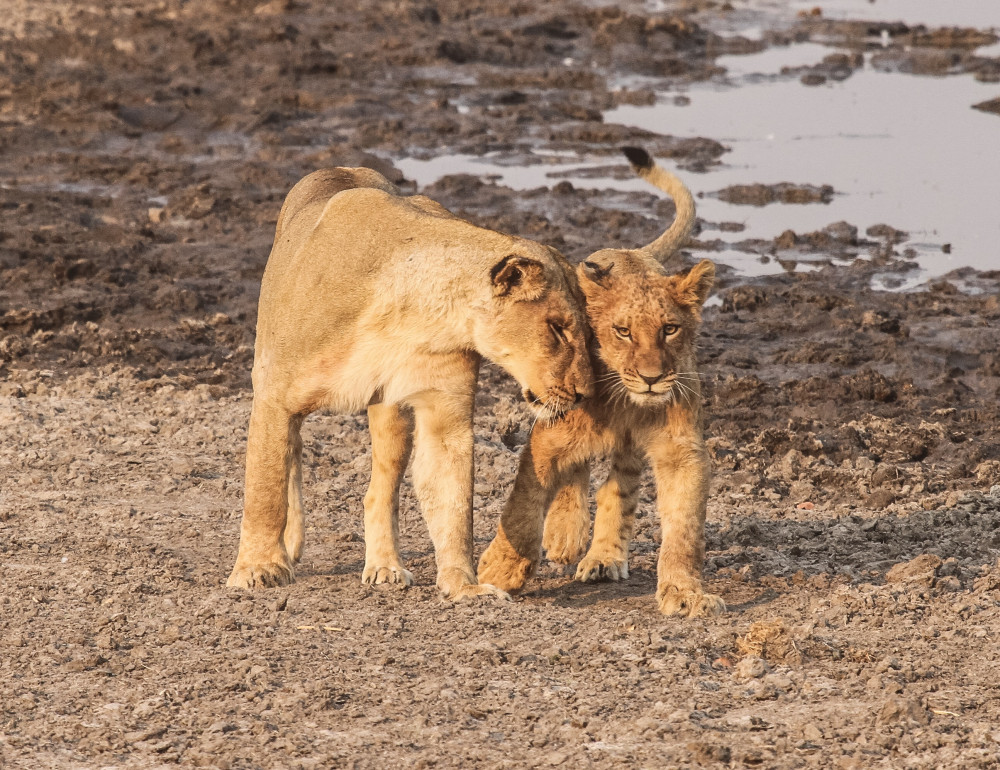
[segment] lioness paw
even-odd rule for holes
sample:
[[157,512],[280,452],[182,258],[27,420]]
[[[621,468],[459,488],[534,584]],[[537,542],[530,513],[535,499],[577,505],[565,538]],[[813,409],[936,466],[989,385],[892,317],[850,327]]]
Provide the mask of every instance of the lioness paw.
[[376,566],[371,566],[365,565],[362,576],[362,582],[369,585],[388,584],[399,584],[405,587],[413,586],[413,576],[411,572],[399,566],[394,567]]
[[493,585],[484,583],[463,585],[449,592],[443,592],[446,598],[456,601],[460,601],[474,597],[487,596],[492,596],[506,601],[510,601],[511,597],[508,593]]
[[575,579],[580,582],[616,581],[628,579],[629,575],[627,559],[593,556],[588,555],[578,565]]
[[294,582],[294,572],[291,565],[271,562],[249,566],[237,564],[234,568],[227,581],[227,587],[250,589],[278,587],[288,585]]
[[708,617],[721,615],[726,609],[725,603],[720,596],[703,592],[699,590],[687,590],[671,585],[658,587],[657,594],[657,599],[660,611],[663,615],[679,615],[685,617]]

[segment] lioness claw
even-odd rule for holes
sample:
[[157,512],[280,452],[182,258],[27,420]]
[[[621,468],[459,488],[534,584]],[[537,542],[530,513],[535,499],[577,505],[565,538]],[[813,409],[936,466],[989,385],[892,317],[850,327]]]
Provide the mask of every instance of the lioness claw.
[[665,615],[679,615],[683,617],[710,617],[720,615],[726,611],[725,602],[717,595],[694,590],[680,590],[673,586],[657,590],[657,599],[660,612]]
[[511,595],[494,585],[483,583],[465,585],[460,587],[445,597],[453,601],[462,601],[470,598],[482,596],[492,596],[505,601],[512,601]]
[[365,567],[362,577],[362,582],[369,585],[390,584],[399,584],[405,587],[413,586],[413,576],[411,572],[401,567],[380,567]]
[[629,577],[629,573],[627,561],[613,558],[603,559],[592,557],[587,557],[578,564],[575,579],[580,582],[595,582],[604,580],[613,581],[625,580]]
[[290,566],[273,563],[244,567],[236,566],[227,580],[227,587],[249,589],[278,587],[288,585],[294,582],[294,572]]

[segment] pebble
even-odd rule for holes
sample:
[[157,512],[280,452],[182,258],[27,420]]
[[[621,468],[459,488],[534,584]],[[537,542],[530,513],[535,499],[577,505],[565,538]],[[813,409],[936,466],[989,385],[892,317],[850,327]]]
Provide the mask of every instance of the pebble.
[[744,681],[761,677],[766,673],[767,667],[764,660],[756,656],[748,656],[739,661],[733,669],[734,676],[739,680]]

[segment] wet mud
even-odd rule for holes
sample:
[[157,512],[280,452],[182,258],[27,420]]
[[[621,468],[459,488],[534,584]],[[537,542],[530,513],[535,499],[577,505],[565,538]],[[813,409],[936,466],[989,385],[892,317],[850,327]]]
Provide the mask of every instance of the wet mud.
[[[739,246],[786,269],[751,281],[720,264],[718,289],[705,314],[700,350],[714,478],[708,514],[705,582],[730,608],[712,621],[663,618],[653,600],[659,531],[651,478],[645,477],[628,581],[584,586],[550,563],[515,602],[444,603],[434,590],[434,555],[407,480],[401,506],[404,557],[418,584],[406,591],[362,586],[362,504],[371,461],[364,415],[315,416],[306,422],[306,552],[296,585],[255,594],[224,589],[238,541],[257,291],[283,196],[299,177],[322,165],[369,165],[416,192],[393,163],[403,157],[501,153],[515,163],[539,151],[605,158],[629,176],[618,147],[635,143],[693,173],[725,158],[726,144],[715,137],[677,137],[603,122],[603,111],[718,74],[717,57],[800,40],[835,41],[893,71],[996,78],[997,60],[976,52],[996,38],[987,31],[836,22],[808,14],[754,40],[717,32],[738,9],[708,1],[633,11],[596,3],[238,1],[66,2],[13,0],[0,25],[0,761],[4,767],[674,767],[991,767],[999,763],[995,677],[1000,611],[1000,358],[1000,272],[954,271],[910,293],[875,291],[871,281],[909,270],[906,238],[891,222],[862,232],[850,221]],[[583,189],[566,180],[520,193],[479,176],[451,175],[420,190],[476,223],[543,241],[576,261],[602,246],[637,246],[655,238],[673,215],[673,204],[650,192]],[[476,409],[476,555],[492,537],[531,419],[510,377],[486,364]],[[831,191],[815,178],[733,192],[751,205],[820,204]],[[739,232],[741,224],[703,221],[674,268],[721,252],[719,233]],[[831,56],[801,77],[848,78],[857,58]]]

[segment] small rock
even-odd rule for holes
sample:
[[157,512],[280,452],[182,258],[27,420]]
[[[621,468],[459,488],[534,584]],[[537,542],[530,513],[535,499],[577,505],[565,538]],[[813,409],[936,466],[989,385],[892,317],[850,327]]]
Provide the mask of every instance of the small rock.
[[180,113],[169,108],[155,105],[142,105],[135,107],[124,106],[119,108],[118,113],[119,118],[125,123],[141,130],[156,131],[163,131],[179,119]]
[[727,764],[731,761],[731,749],[724,745],[707,741],[691,742],[687,746],[694,756],[695,760],[700,764],[714,764],[718,763]]
[[738,662],[733,670],[735,677],[739,680],[745,681],[758,678],[762,676],[766,673],[767,667],[763,659],[756,656],[747,656]]
[[927,709],[916,700],[904,698],[897,695],[891,695],[883,704],[876,717],[876,725],[896,723],[926,725],[929,721],[929,715]]
[[908,562],[900,563],[892,567],[886,575],[886,582],[891,583],[914,583],[928,587],[933,585],[937,570],[942,565],[942,560],[936,555],[926,553],[920,555]]

